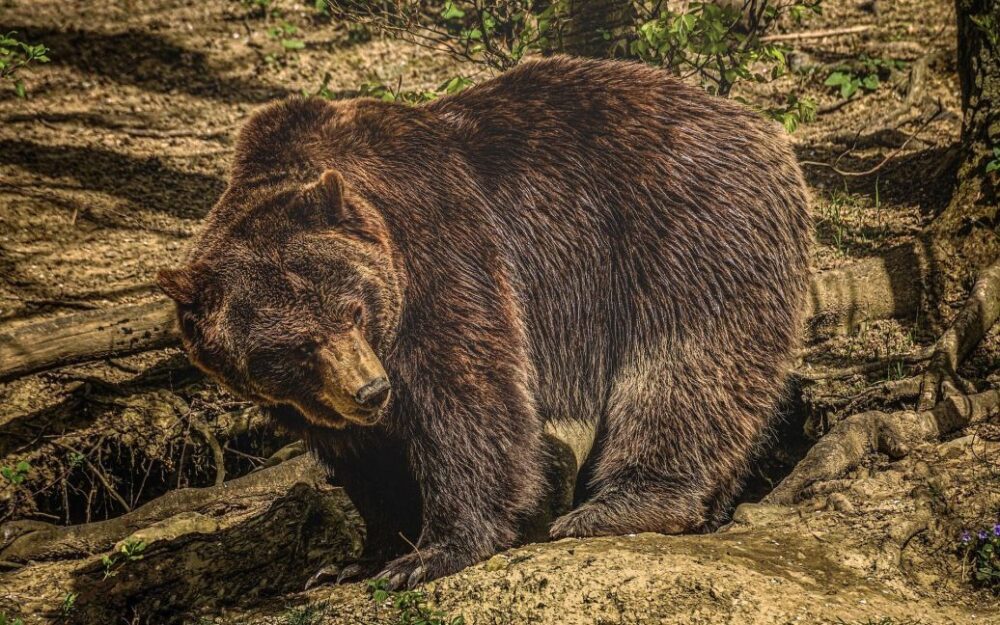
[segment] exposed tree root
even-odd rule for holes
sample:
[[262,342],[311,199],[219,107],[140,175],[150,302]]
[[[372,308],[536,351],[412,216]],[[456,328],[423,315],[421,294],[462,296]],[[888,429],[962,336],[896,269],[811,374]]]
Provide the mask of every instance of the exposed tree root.
[[921,379],[921,387],[917,411],[928,410],[937,403],[939,398],[948,394],[946,385],[958,386],[963,392],[968,392],[968,386],[957,375],[958,366],[983,338],[1000,316],[1000,261],[997,261],[981,273],[966,302],[949,327],[930,349],[929,363]]
[[[1000,406],[1000,391],[975,393],[975,388],[958,376],[958,366],[978,344],[1000,317],[1000,260],[983,271],[962,308],[948,328],[935,343],[911,358],[910,362],[927,361],[927,366],[921,375],[885,382],[853,399],[846,410],[878,399],[885,403],[897,403],[907,399],[917,398],[916,410],[895,412],[872,411],[856,414],[839,423],[817,443],[791,473],[766,499],[775,503],[790,503],[807,494],[812,484],[837,478],[858,465],[871,453],[882,452],[893,458],[903,457],[917,443],[927,441],[982,420]],[[863,368],[854,367],[844,370],[850,374],[861,373]],[[835,377],[834,371],[812,378]]]
[[790,504],[810,494],[813,485],[824,481],[837,479],[858,466],[871,454],[881,452],[894,459],[906,456],[914,446],[987,419],[1000,408],[1000,391],[993,390],[969,396],[955,395],[940,402],[930,411],[903,411],[892,413],[873,411],[853,415],[838,424],[816,444],[796,467],[764,500],[769,503]]

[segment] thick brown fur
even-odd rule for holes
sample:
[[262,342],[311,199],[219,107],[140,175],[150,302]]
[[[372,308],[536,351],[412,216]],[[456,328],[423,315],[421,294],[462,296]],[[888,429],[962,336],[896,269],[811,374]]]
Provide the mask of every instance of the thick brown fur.
[[[394,560],[381,572],[398,585],[449,574],[515,543],[518,525],[542,499],[546,458],[541,436],[546,422],[578,420],[597,427],[586,502],[554,523],[552,537],[701,530],[723,512],[740,486],[752,449],[768,429],[796,341],[807,280],[810,225],[803,179],[781,129],[738,105],[681,84],[661,71],[637,64],[557,57],[525,63],[491,81],[419,107],[362,99],[338,102],[292,99],[257,112],[240,134],[230,186],[211,214],[186,268],[163,273],[163,288],[177,300],[187,346],[195,361],[233,389],[268,406],[277,419],[299,427],[354,500],[369,526],[366,556],[378,564],[406,550],[400,531],[419,549]],[[322,385],[313,356],[325,340],[359,327],[390,378],[392,396],[375,427],[345,421],[313,400]]]

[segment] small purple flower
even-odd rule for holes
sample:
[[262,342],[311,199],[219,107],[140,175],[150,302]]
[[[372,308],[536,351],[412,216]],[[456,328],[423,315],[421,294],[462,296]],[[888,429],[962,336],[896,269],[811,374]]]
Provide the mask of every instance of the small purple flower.
[[988,534],[986,530],[982,530],[978,532],[978,538],[981,540],[985,540],[988,538]]
[[968,531],[963,531],[960,537],[960,539],[961,543],[966,544],[970,542],[972,538],[970,532]]
[[993,532],[994,536],[1000,536],[1000,523],[993,525]]

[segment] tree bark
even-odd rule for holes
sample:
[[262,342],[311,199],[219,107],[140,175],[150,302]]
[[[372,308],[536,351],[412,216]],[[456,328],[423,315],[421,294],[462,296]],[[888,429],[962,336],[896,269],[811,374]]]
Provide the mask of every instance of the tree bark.
[[958,70],[962,91],[963,122],[957,183],[951,202],[929,227],[928,231],[940,273],[936,281],[939,299],[946,300],[951,292],[950,285],[965,284],[1000,255],[1000,239],[997,232],[998,184],[1000,180],[1000,170],[987,173],[987,164],[995,158],[993,150],[1000,146],[1000,0],[955,0],[958,25]]
[[565,17],[561,25],[560,48],[562,52],[573,55],[600,58],[606,57],[609,49],[625,27],[631,24],[634,19],[631,1],[626,0],[567,0],[565,11]]

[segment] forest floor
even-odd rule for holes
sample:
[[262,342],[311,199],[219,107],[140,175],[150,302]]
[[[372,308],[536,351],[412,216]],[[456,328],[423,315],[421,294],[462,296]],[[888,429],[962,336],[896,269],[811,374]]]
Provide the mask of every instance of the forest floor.
[[[417,623],[393,607],[375,603],[363,584],[298,591],[335,547],[347,559],[359,541],[355,518],[338,512],[343,495],[325,485],[295,442],[189,368],[178,349],[165,349],[59,369],[0,384],[0,467],[27,466],[15,479],[0,479],[0,618],[21,616],[26,624],[56,622],[355,623]],[[426,90],[458,74],[481,80],[489,75],[433,50],[362,34],[318,17],[309,3],[280,1],[271,14],[237,1],[0,0],[0,29],[51,47],[51,63],[31,69],[26,100],[0,92],[0,332],[80,311],[154,300],[154,272],[179,263],[198,224],[225,187],[235,130],[255,107],[274,99],[326,87],[335,97],[352,97],[364,82]],[[975,586],[957,537],[1000,521],[1000,424],[988,420],[893,458],[877,453],[838,480],[819,484],[793,506],[759,502],[821,435],[847,416],[871,407],[893,409],[865,391],[909,374],[905,359],[941,331],[914,316],[862,324],[847,335],[809,336],[784,424],[764,454],[731,524],[714,534],[672,537],[651,535],[527,545],[424,588],[443,622],[462,614],[468,623],[883,623],[1000,623],[1000,600]],[[869,26],[858,34],[788,40],[794,72],[772,83],[737,90],[755,106],[778,105],[789,91],[818,100],[820,115],[792,135],[800,159],[871,175],[844,175],[827,166],[803,165],[814,196],[816,272],[851,266],[892,247],[910,244],[950,199],[961,118],[955,63],[955,10],[948,0],[828,0],[824,12],[788,32]],[[995,327],[958,372],[980,391],[1000,387],[1000,337]],[[841,65],[858,75],[880,74],[880,85],[846,100],[822,82]],[[898,358],[884,370],[833,379],[811,379],[810,370]],[[967,293],[945,293],[945,318]],[[303,49],[284,49],[281,38],[302,39]]]

